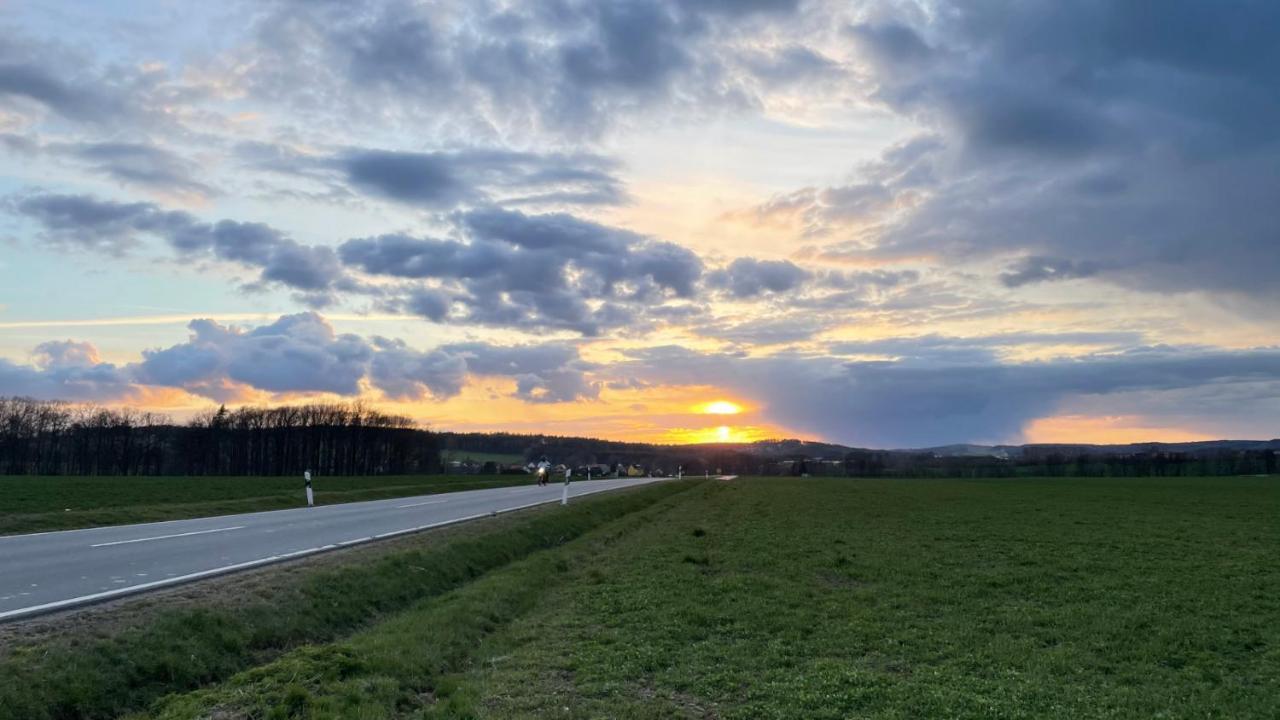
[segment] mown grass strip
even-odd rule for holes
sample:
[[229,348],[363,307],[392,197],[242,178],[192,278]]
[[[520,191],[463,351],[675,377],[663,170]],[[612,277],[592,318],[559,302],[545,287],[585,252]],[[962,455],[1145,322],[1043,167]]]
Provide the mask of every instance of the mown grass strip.
[[144,707],[162,695],[198,688],[264,662],[302,644],[331,640],[429,597],[436,596],[541,549],[556,547],[605,523],[640,510],[694,485],[694,481],[664,483],[575,501],[569,508],[533,517],[523,524],[433,549],[392,553],[368,565],[315,573],[264,601],[230,609],[190,609],[161,612],[147,628],[132,628],[111,636],[74,643],[66,641],[15,648],[0,664],[0,720],[47,720],[113,718]]
[[549,590],[575,577],[573,569],[587,562],[610,545],[620,544],[637,528],[661,522],[667,511],[683,501],[683,497],[657,503],[643,511],[603,525],[565,545],[527,557],[438,598],[432,598],[346,640],[331,644],[300,648],[271,663],[239,674],[225,683],[188,694],[166,698],[145,717],[173,720],[207,717],[282,718],[306,717],[311,720],[370,719],[409,716],[427,712],[447,715],[472,706],[473,698],[453,698],[453,688],[442,679],[467,667],[481,641],[529,612]]

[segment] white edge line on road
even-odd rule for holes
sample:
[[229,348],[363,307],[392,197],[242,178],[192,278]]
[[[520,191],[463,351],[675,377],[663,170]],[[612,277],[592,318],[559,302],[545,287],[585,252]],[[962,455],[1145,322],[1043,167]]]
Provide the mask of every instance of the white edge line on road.
[[228,527],[158,536],[139,538],[101,543],[90,545],[91,548],[105,547],[149,541],[182,537],[224,532],[242,529],[247,526],[234,526]]
[[396,509],[411,508],[421,506],[439,504],[449,502],[446,500],[432,500],[434,501],[429,501],[413,503],[395,506]]
[[[0,622],[28,615],[36,615],[57,610],[104,601],[144,591],[193,581],[349,546],[438,527],[454,524],[556,502],[556,497],[531,503],[467,516],[402,530],[315,547],[174,577],[44,604],[0,612]],[[579,493],[576,497],[632,487],[628,484],[618,488],[601,488]]]

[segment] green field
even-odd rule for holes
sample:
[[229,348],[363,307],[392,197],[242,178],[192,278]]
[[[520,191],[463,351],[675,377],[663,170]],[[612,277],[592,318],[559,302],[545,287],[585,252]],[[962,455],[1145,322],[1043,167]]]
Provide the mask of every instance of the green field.
[[[301,477],[218,477],[0,476],[0,535],[230,514],[297,507],[306,504]],[[313,482],[317,504],[330,504],[521,484],[533,481],[523,476],[431,475],[421,476],[316,477]]]
[[[607,497],[607,503],[633,502],[584,519],[589,503],[546,513],[545,518],[575,519],[576,531],[476,566],[469,580],[449,584],[400,609],[379,613],[357,629],[287,651],[204,687],[158,699],[136,717],[201,718],[597,718],[918,718],[1274,718],[1280,705],[1280,484],[1272,478],[953,481],[748,479],[675,483]],[[78,667],[72,656],[57,665]]]

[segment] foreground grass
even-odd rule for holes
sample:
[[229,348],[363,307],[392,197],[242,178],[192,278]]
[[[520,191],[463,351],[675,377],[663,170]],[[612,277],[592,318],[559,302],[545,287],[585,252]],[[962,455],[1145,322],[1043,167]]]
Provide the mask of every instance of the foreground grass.
[[328,641],[544,549],[556,547],[593,529],[651,506],[654,502],[689,489],[693,484],[671,482],[576,500],[569,508],[538,514],[521,523],[436,548],[391,553],[365,565],[314,573],[255,602],[249,601],[234,608],[188,608],[160,613],[146,627],[135,627],[100,638],[84,638],[12,648],[0,662],[0,719],[111,718],[143,707],[166,693],[195,688],[264,662],[299,644]]
[[[306,503],[300,478],[264,477],[124,477],[0,476],[0,535],[86,527],[202,517],[298,507]],[[316,478],[314,485],[317,504],[331,504],[532,483],[527,476],[429,475],[417,476],[333,477]]]
[[842,718],[846,717],[1273,718],[1280,703],[1280,523],[1280,485],[1273,479],[878,481],[814,479],[712,482],[643,514],[601,525],[572,543],[530,556],[337,642],[303,649],[199,693],[172,697],[152,709],[159,717],[352,718],[507,717],[620,718]]

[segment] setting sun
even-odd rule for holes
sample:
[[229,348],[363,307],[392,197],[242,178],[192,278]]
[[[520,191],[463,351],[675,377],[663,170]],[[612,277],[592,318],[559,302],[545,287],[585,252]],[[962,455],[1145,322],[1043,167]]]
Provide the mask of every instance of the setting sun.
[[742,412],[743,408],[739,405],[733,402],[720,400],[708,403],[700,408],[700,412],[707,414],[727,415],[738,414]]

